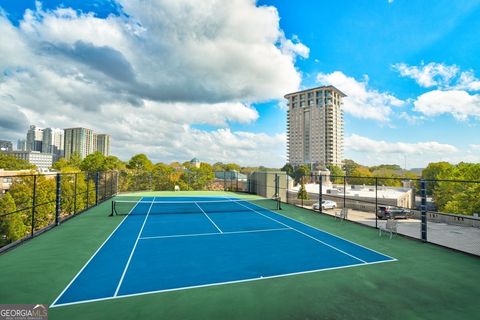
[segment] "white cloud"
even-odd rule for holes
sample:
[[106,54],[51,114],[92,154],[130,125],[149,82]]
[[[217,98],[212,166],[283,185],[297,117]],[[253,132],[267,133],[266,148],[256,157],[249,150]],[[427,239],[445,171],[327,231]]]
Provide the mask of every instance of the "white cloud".
[[414,80],[422,87],[434,87],[453,90],[480,91],[480,80],[476,78],[472,70],[465,71],[461,71],[459,67],[455,65],[449,65],[432,62],[425,65],[423,62],[420,66],[410,66],[404,63],[398,63],[392,66],[400,73],[401,76],[410,78]]
[[435,116],[447,113],[452,115],[458,120],[466,120],[469,116],[480,118],[480,94],[472,95],[465,91],[455,90],[444,91],[438,90],[434,90],[429,92],[428,92],[421,95],[414,101],[415,111],[421,112],[427,116]]
[[443,144],[435,141],[411,143],[399,142],[389,142],[381,140],[375,140],[355,134],[353,134],[345,139],[345,148],[353,151],[377,153],[380,154],[384,153],[405,154],[416,154],[435,153],[440,154],[454,152],[458,151],[456,147],[448,144]]
[[419,66],[410,66],[404,63],[399,63],[392,66],[399,71],[400,75],[404,77],[408,77],[414,79],[420,86],[425,87],[440,86],[444,86],[448,85],[453,78],[458,74],[459,68],[455,65],[450,66],[439,63],[432,62],[425,65],[423,63]]
[[397,164],[404,168],[406,162],[406,168],[425,167],[429,162],[447,161],[452,163],[456,163],[463,161],[478,162],[480,159],[480,155],[468,154],[465,150],[461,150],[451,144],[447,144],[436,141],[414,142],[416,143],[404,142],[393,142],[373,139],[355,134],[345,138],[345,158],[352,159],[364,165],[376,165],[388,163],[393,164]]
[[[0,130],[14,139],[25,135],[27,123],[55,127],[85,126],[113,135],[113,152],[125,158],[137,152],[147,152],[154,160],[179,159],[196,155],[205,160],[235,161],[248,164],[282,165],[285,161],[284,153],[285,147],[284,136],[233,131],[228,128],[231,123],[251,123],[258,119],[259,113],[250,105],[254,102],[281,98],[284,93],[297,90],[300,82],[300,74],[293,65],[297,57],[308,57],[309,49],[296,37],[288,40],[279,26],[279,14],[273,6],[256,6],[255,1],[247,0],[222,1],[218,0],[197,1],[191,0],[168,1],[160,0],[146,2],[137,0],[120,0],[124,15],[103,18],[66,8],[45,11],[38,2],[36,10],[27,10],[18,27],[13,26],[6,17],[0,14],[0,33],[9,40],[0,42],[0,94],[3,107],[14,112],[1,113]],[[214,131],[195,129],[196,124],[218,127]],[[20,123],[20,127],[12,128],[12,122]]]
[[352,77],[346,75],[339,70],[329,74],[321,73],[317,74],[317,81],[323,85],[332,85],[336,87],[347,95],[343,100],[345,112],[350,114],[356,118],[371,119],[383,122],[388,122],[392,113],[392,108],[404,106],[404,102],[391,94],[384,92],[380,92],[374,89],[368,88],[368,76],[362,81],[358,81]]
[[475,77],[473,71],[465,71],[460,74],[457,84],[455,86],[456,89],[461,89],[471,91],[480,91],[480,80]]

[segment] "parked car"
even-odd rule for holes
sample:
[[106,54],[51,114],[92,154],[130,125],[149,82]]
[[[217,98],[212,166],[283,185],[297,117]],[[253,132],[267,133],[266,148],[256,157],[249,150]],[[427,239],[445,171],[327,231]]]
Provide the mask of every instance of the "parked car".
[[[337,207],[337,203],[335,201],[329,200],[322,200],[322,206],[321,204],[322,210],[329,209],[334,209]],[[319,203],[315,203],[313,206],[314,211],[315,210],[319,210]]]
[[411,216],[412,214],[411,210],[403,208],[401,208],[390,206],[378,206],[377,215],[378,218],[381,219],[394,218],[392,219],[401,218],[405,218],[405,219]]

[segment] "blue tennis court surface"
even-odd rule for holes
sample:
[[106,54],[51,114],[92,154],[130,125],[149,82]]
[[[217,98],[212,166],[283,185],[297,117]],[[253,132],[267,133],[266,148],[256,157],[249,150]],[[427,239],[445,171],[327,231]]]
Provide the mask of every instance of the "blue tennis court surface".
[[214,197],[145,197],[132,206],[128,214],[119,225],[54,302],[51,307],[174,290],[246,281],[391,261],[395,259],[274,212],[259,203]]

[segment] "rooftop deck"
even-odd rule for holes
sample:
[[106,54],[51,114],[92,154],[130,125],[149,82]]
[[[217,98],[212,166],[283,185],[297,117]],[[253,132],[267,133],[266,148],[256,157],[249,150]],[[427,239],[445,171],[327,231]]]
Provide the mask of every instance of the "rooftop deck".
[[[296,275],[255,281],[167,292],[52,308],[48,311],[51,319],[133,319],[154,318],[177,319],[417,319],[473,319],[478,317],[478,298],[480,294],[480,258],[399,236],[390,239],[378,236],[378,230],[347,221],[335,221],[333,217],[283,204],[282,214],[396,258],[395,262]],[[107,201],[0,256],[0,303],[40,303],[51,304],[121,221],[121,217],[108,217],[111,201]],[[225,192],[145,192],[118,196],[123,199],[136,200],[143,196],[212,195],[243,196]]]

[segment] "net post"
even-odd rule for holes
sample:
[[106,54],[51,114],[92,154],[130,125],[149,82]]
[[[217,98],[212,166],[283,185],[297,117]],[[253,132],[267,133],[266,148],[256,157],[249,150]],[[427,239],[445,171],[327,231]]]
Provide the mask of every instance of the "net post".
[[111,204],[111,212],[109,216],[114,216],[114,211],[115,213],[114,209],[115,201],[112,201]]
[[61,208],[61,175],[62,174],[58,173],[56,175],[56,201],[55,220],[55,225],[57,225],[57,227],[60,223],[60,218],[59,220]]

